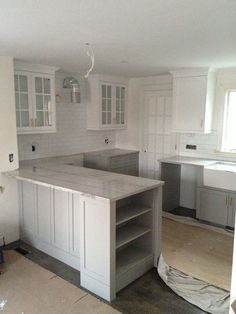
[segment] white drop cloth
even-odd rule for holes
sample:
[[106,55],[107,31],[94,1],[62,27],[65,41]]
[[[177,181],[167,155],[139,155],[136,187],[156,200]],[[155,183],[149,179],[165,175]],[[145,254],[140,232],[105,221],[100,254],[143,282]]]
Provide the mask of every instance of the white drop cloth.
[[171,267],[166,264],[162,255],[159,257],[158,272],[163,281],[177,294],[182,297],[189,302],[197,306],[203,310],[209,313],[218,314],[229,314],[230,293],[222,289],[216,287],[203,281],[196,279],[177,270]]

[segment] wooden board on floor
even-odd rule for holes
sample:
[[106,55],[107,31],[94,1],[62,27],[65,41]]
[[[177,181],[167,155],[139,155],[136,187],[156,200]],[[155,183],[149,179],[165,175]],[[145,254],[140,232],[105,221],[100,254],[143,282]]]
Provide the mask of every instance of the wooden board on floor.
[[219,233],[215,231],[180,223],[167,218],[163,218],[162,245],[162,250],[163,256],[167,264],[189,275],[229,291],[231,283],[232,260],[233,248],[233,237],[229,235]]
[[84,313],[89,314],[116,314],[120,313],[108,305],[102,302],[96,298],[45,269],[32,262],[14,251],[6,251],[5,256],[4,273],[0,277],[0,301],[5,300],[7,301],[3,312],[6,314],[27,313],[38,314],[61,314],[72,313],[80,314]]

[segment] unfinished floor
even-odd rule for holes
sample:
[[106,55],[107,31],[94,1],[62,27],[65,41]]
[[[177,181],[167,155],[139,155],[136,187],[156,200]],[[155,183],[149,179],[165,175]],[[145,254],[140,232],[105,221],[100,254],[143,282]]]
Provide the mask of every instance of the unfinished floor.
[[[172,290],[168,288],[158,275],[156,269],[153,269],[143,276],[118,293],[116,300],[111,303],[112,307],[125,314],[180,314],[184,313],[193,314],[200,314],[205,312],[190,304],[172,292]],[[48,270],[78,287],[80,286],[79,272],[42,252],[23,243],[21,243],[21,247],[22,247],[30,252],[26,257]]]

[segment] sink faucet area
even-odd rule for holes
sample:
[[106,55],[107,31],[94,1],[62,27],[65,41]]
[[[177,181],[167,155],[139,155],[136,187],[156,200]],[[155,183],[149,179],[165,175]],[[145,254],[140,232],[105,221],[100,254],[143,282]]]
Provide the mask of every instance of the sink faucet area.
[[228,190],[236,191],[236,163],[232,162],[222,162],[220,161],[208,166],[204,167],[203,175],[203,179],[204,185],[218,188]]

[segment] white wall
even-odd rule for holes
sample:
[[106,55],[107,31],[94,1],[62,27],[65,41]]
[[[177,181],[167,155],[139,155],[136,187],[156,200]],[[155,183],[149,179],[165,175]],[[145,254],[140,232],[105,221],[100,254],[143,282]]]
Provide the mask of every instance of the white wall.
[[[69,73],[56,72],[56,94],[60,95],[62,99],[61,103],[56,103],[57,132],[52,134],[18,135],[19,155],[19,159],[22,160],[47,157],[73,154],[100,149],[105,149],[114,147],[115,143],[115,131],[86,131],[86,88],[85,81],[81,78]],[[72,104],[70,101],[70,90],[62,88],[63,79],[66,77],[71,75],[77,77],[81,85],[81,104]],[[36,151],[32,153],[31,148],[33,143],[36,147]],[[105,144],[105,138],[109,138],[110,144]]]
[[[1,172],[13,170],[18,168],[18,160],[17,141],[16,132],[15,109],[14,86],[13,63],[13,59],[9,57],[1,57],[0,58],[0,185],[3,189],[2,194],[0,191],[0,231],[6,238],[7,243],[14,241],[19,239],[19,225],[18,202],[17,186],[15,180],[9,179],[1,175]],[[14,153],[14,160],[11,164],[9,161],[9,154]]]

